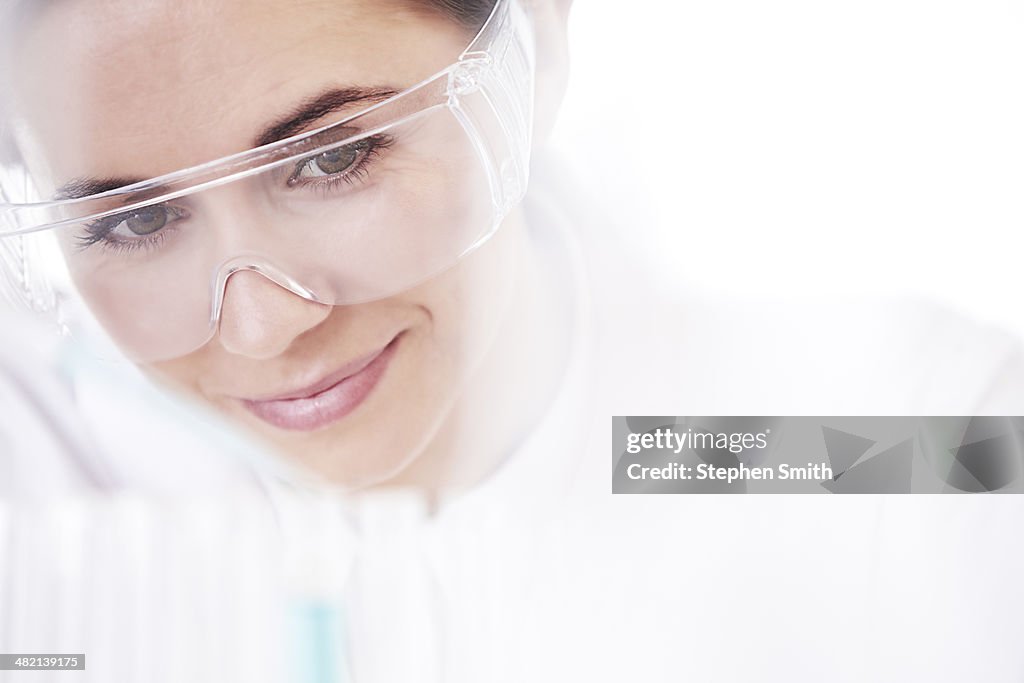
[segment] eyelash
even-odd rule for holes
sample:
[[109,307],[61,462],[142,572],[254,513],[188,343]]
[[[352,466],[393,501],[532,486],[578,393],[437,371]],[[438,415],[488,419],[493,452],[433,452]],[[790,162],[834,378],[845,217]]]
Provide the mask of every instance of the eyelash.
[[[351,185],[364,180],[368,174],[367,168],[371,163],[394,144],[394,137],[384,134],[377,134],[363,139],[350,145],[364,145],[359,157],[352,167],[338,174],[309,179],[298,179],[298,174],[316,160],[319,155],[308,157],[299,163],[294,171],[288,178],[287,185],[292,189],[312,187],[326,192],[335,188],[342,182]],[[344,148],[344,145],[336,149]]]
[[[158,206],[168,209],[174,218],[167,226],[148,236],[141,236],[137,239],[119,239],[110,236],[114,230],[134,214],[130,212],[118,214],[99,219],[85,225],[86,234],[77,237],[80,252],[96,244],[100,244],[102,248],[116,254],[129,254],[144,249],[157,249],[176,229],[172,224],[189,217],[188,211],[182,208],[164,204]],[[352,167],[334,175],[327,175],[310,179],[301,179],[297,175],[316,160],[319,155],[310,156],[299,162],[286,183],[289,189],[311,188],[326,194],[342,183],[352,185],[367,178],[369,165],[394,144],[394,137],[384,134],[377,134],[363,139],[352,145],[364,145],[359,157]]]
[[111,233],[121,224],[134,214],[130,212],[118,214],[95,220],[85,226],[86,234],[77,237],[78,249],[82,251],[96,244],[100,244],[102,248],[116,254],[126,254],[133,253],[141,249],[154,249],[160,246],[176,229],[172,224],[190,217],[188,211],[182,208],[164,204],[158,206],[167,209],[174,217],[168,224],[151,235],[141,236],[137,239],[119,239],[115,237],[111,237]]

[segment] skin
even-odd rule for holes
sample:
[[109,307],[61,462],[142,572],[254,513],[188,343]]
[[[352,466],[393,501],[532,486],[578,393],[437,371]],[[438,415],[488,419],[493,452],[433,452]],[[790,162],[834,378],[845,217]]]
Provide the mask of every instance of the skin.
[[[440,492],[470,487],[501,463],[546,407],[565,361],[566,329],[557,311],[557,292],[518,211],[512,213],[495,237],[447,271],[414,288],[371,303],[334,307],[307,301],[254,272],[240,272],[228,280],[219,329],[210,343],[185,356],[140,366],[155,381],[203,401],[248,428],[283,454],[346,488],[400,485]],[[29,126],[21,139],[28,156],[63,180],[79,177],[152,177],[250,148],[254,134],[327,87],[408,87],[453,61],[469,41],[467,30],[421,6],[382,0],[218,0],[194,4],[154,0],[68,1],[56,3],[39,17],[21,43],[22,63],[34,65],[15,86],[15,102]],[[280,394],[379,348],[399,332],[402,340],[380,383],[354,412],[325,428],[310,432],[283,430],[256,417],[238,400]],[[78,283],[89,304],[88,287]]]

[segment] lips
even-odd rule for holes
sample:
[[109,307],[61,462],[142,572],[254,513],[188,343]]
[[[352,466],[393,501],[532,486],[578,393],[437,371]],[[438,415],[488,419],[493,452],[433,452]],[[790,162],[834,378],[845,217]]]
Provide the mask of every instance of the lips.
[[255,416],[272,425],[282,429],[296,431],[312,431],[329,426],[351,413],[360,405],[378,384],[397,348],[399,337],[395,337],[387,345],[372,353],[350,362],[313,384],[297,390],[261,399],[244,399],[240,402]]

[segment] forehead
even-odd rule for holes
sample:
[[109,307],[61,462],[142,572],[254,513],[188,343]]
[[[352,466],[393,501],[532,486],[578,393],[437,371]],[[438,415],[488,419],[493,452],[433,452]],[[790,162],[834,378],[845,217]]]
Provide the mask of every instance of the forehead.
[[33,16],[17,46],[18,71],[13,88],[15,113],[24,121],[34,144],[59,155],[64,175],[155,175],[249,148],[257,131],[324,89],[357,86],[403,88],[415,83],[454,60],[469,38],[456,24],[422,9],[423,2],[391,0],[53,0]]

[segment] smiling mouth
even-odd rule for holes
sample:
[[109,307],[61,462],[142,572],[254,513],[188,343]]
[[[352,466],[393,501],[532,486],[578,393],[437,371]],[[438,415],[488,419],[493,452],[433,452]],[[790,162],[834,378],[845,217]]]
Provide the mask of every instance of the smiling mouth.
[[292,431],[312,431],[324,428],[342,419],[362,404],[382,378],[391,359],[395,354],[401,335],[398,335],[382,348],[347,364],[314,384],[298,390],[264,399],[240,399],[241,403],[255,416],[276,427]]

